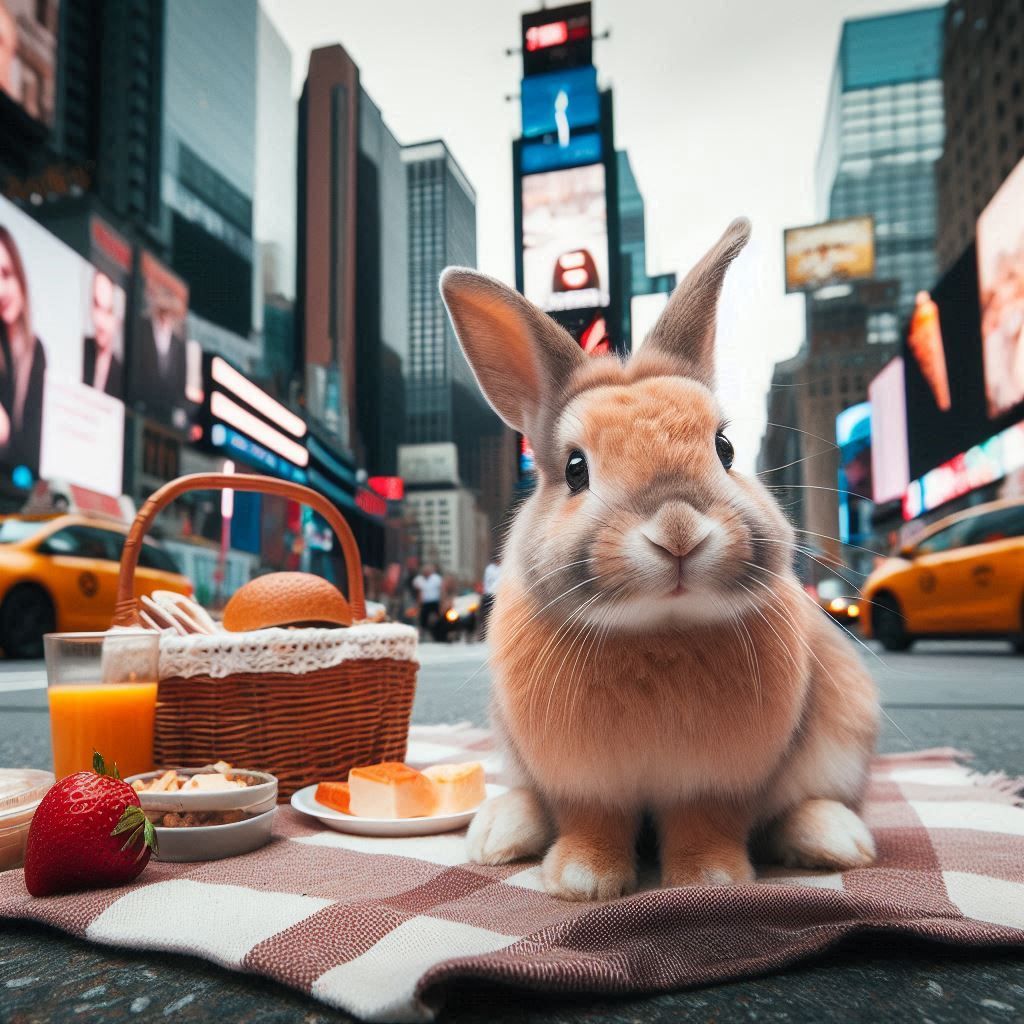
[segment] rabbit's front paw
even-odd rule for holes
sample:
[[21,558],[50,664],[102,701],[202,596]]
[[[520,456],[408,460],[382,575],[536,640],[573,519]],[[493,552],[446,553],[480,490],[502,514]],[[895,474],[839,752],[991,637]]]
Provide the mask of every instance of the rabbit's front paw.
[[479,864],[498,865],[524,858],[538,856],[546,849],[551,840],[551,826],[546,813],[537,796],[529,789],[517,788],[486,801],[474,817],[467,833],[469,859]]
[[632,856],[600,847],[572,835],[561,837],[547,854],[542,865],[542,876],[545,888],[549,895],[566,900],[581,901],[614,899],[630,892],[636,887],[635,867]]

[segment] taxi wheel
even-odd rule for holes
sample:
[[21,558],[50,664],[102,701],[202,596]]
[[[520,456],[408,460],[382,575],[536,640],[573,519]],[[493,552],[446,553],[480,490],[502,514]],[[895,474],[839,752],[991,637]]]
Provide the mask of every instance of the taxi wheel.
[[1024,654],[1024,601],[1022,601],[1020,613],[1020,630],[1013,639],[1013,647],[1017,654]]
[[904,618],[897,599],[888,594],[882,594],[875,598],[875,607],[872,613],[874,633],[886,651],[907,651],[914,641],[906,632]]
[[30,584],[20,584],[9,592],[0,609],[0,645],[8,658],[35,659],[43,657],[43,637],[45,633],[52,632],[56,629],[55,612],[52,602],[43,588]]

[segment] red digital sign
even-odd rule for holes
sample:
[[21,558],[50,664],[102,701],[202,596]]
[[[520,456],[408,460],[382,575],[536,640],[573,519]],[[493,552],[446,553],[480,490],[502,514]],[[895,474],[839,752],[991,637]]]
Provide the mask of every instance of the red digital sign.
[[387,512],[387,508],[385,500],[375,492],[363,487],[358,487],[356,491],[355,498],[356,505],[365,512],[371,515],[382,518],[386,516]]
[[397,476],[374,476],[369,478],[367,482],[370,488],[383,498],[390,501],[401,501],[404,497],[404,479]]
[[549,47],[562,44],[569,40],[568,23],[564,20],[537,26],[532,26],[525,31],[525,47],[528,52],[532,52]]

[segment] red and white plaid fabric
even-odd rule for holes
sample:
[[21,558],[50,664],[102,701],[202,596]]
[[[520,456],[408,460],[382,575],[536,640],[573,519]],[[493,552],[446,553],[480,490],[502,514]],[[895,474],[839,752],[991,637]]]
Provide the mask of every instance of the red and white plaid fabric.
[[[952,749],[877,758],[864,812],[880,851],[874,867],[838,874],[766,870],[755,885],[643,890],[630,897],[598,904],[564,903],[544,894],[535,861],[495,868],[467,863],[463,833],[404,839],[366,838],[331,831],[283,806],[276,817],[276,840],[259,852],[229,860],[189,865],[152,862],[130,887],[39,899],[28,896],[20,869],[0,874],[0,916],[37,920],[97,943],[198,955],[234,970],[268,976],[369,1021],[419,1021],[433,1018],[448,986],[471,977],[550,992],[651,992],[722,981],[772,970],[819,952],[856,931],[887,931],[965,946],[1024,945],[1024,813],[1017,795],[1022,781],[973,774]],[[482,759],[493,777],[500,767],[488,733],[465,725],[413,728],[408,759],[413,764]]]

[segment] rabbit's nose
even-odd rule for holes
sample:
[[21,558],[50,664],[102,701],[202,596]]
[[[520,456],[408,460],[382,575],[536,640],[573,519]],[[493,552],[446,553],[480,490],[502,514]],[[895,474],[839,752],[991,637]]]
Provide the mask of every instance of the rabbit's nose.
[[645,530],[640,530],[642,536],[660,553],[673,559],[683,560],[693,553],[707,541],[712,531],[708,530],[702,535],[692,540],[667,539],[663,537],[656,539]]

